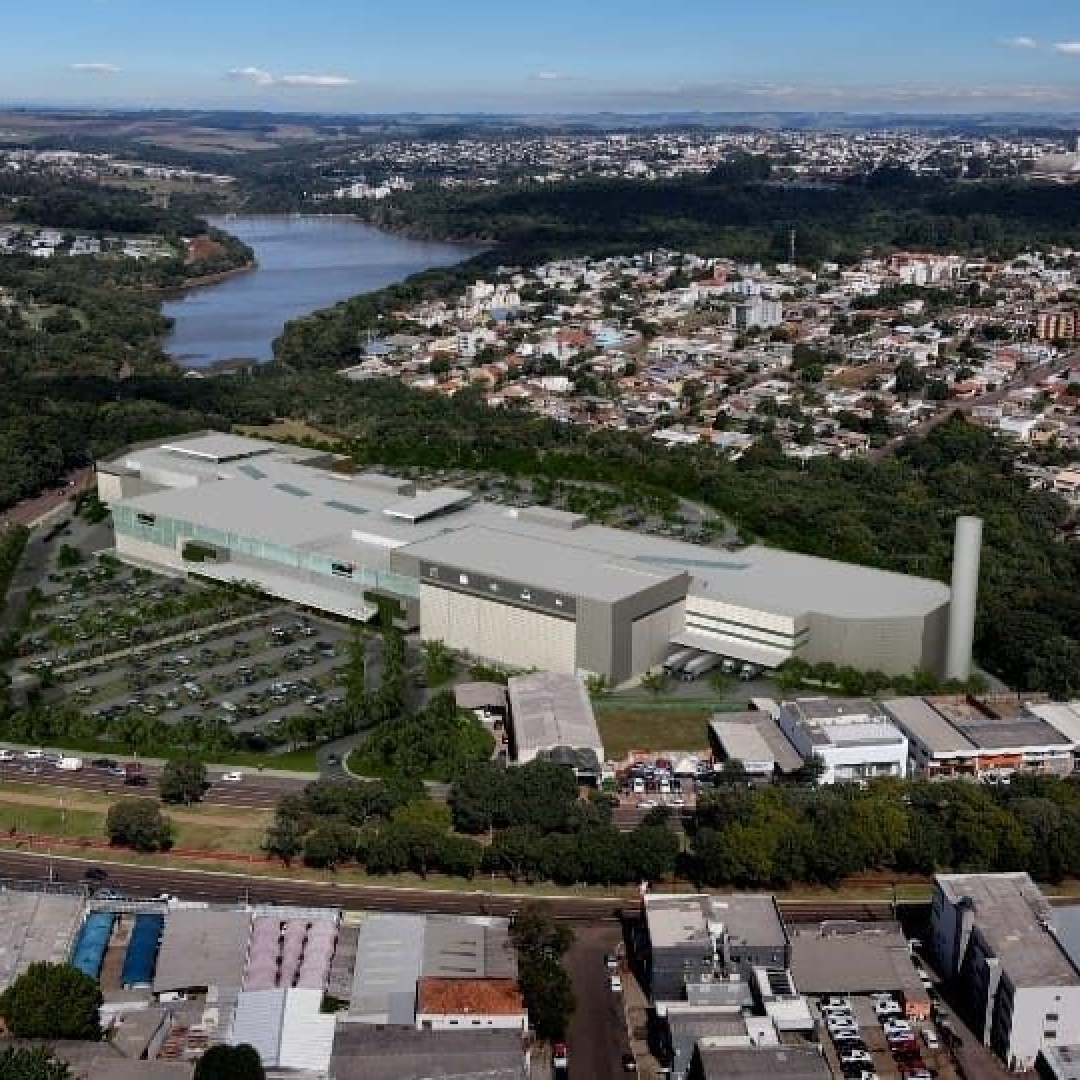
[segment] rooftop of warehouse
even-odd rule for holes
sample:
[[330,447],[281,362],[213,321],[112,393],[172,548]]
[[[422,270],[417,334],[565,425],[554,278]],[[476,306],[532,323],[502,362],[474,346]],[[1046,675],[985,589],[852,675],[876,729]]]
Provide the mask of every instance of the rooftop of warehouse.
[[796,617],[815,611],[837,617],[924,616],[948,603],[949,588],[940,582],[759,546],[732,551],[607,526],[581,524],[579,517],[508,508],[444,486],[417,492],[411,484],[378,473],[349,476],[326,469],[327,455],[281,444],[206,433],[192,439],[130,449],[113,460],[136,468],[141,464],[196,481],[194,487],[175,487],[124,501],[131,506],[287,545],[332,544],[336,555],[355,543],[358,561],[362,559],[362,543],[401,549],[439,561],[603,599],[614,599],[683,573],[689,575],[691,594],[753,609],[763,608]]
[[573,675],[548,672],[537,672],[508,679],[508,691],[514,740],[520,754],[523,749],[553,749],[557,747],[596,748],[602,758],[602,743],[591,702],[581,679]]
[[217,909],[197,907],[173,907],[167,916],[154,978],[153,991],[159,993],[202,987],[240,987],[246,962],[251,920],[250,912],[239,909]]
[[521,1080],[524,1068],[524,1055],[520,1032],[489,1030],[419,1031],[412,1029],[354,1025],[340,1026],[335,1039],[331,1073],[338,1080],[399,1080],[403,1077],[438,1077],[442,1080]]
[[881,703],[890,717],[912,742],[932,756],[973,755],[977,753],[976,745],[954,726],[949,721],[934,705],[932,701],[917,697],[890,698]]
[[954,905],[966,898],[973,904],[975,926],[1014,987],[1071,986],[1080,984],[1080,977],[1051,930],[1053,923],[1053,912],[1047,900],[1026,872],[990,874],[938,874],[935,880],[950,903]]
[[713,1046],[705,1039],[699,1045],[696,1054],[700,1062],[702,1080],[777,1080],[830,1080],[832,1074],[827,1061],[817,1046],[759,1046],[751,1047]]
[[671,948],[686,944],[708,944],[712,939],[710,926],[721,926],[732,943],[766,947],[783,947],[789,939],[772,896],[767,894],[709,895],[690,895],[684,896],[645,894],[645,912],[650,941],[653,948]]

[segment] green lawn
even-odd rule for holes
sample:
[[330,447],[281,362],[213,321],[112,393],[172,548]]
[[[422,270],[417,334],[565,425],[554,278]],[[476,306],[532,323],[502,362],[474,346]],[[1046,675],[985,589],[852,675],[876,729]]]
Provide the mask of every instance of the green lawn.
[[614,705],[597,711],[597,722],[607,758],[620,761],[631,751],[703,752],[709,749],[708,724],[713,708],[649,711],[645,708],[621,709]]

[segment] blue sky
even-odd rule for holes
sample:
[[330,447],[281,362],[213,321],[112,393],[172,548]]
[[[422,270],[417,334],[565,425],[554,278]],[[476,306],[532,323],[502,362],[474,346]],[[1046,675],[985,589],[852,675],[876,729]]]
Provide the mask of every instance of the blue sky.
[[347,111],[442,111],[544,112],[781,109],[940,111],[1080,111],[1080,0],[655,0],[168,0],[3,0],[0,102]]

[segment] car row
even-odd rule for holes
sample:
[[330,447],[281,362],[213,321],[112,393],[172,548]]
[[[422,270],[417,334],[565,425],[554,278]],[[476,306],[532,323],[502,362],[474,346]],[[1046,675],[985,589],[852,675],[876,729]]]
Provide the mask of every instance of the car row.
[[834,996],[823,999],[820,1003],[821,1015],[835,1049],[846,1080],[879,1080],[874,1069],[874,1060],[868,1046],[861,1037],[857,1017],[849,1000],[843,997]]
[[872,996],[871,1001],[882,1028],[886,1041],[902,1080],[933,1080],[933,1074],[923,1060],[917,1030],[906,1016],[898,1000],[892,994],[880,993]]

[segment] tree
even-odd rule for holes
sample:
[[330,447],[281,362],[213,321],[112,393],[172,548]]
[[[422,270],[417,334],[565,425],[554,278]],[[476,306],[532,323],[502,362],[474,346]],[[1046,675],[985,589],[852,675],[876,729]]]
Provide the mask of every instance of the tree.
[[523,995],[533,1028],[540,1039],[558,1039],[564,1037],[570,1018],[577,1006],[570,977],[563,967],[554,959],[539,958],[525,960],[521,966],[520,979]]
[[510,933],[511,941],[523,957],[559,959],[570,947],[574,939],[573,931],[569,926],[556,920],[551,913],[549,906],[541,902],[527,903],[515,918]]
[[715,668],[709,675],[709,685],[711,690],[719,697],[725,697],[731,690],[733,683],[732,677],[720,668]]
[[106,821],[106,831],[111,844],[131,847],[138,851],[151,852],[168,849],[172,842],[172,825],[162,813],[159,804],[151,799],[125,799],[110,807]]
[[186,757],[181,759],[168,761],[162,771],[159,783],[160,798],[165,802],[190,804],[201,800],[207,785],[206,766],[195,757]]
[[662,670],[646,672],[641,678],[641,685],[648,693],[654,697],[661,697],[668,689],[670,685],[670,676]]
[[67,964],[34,963],[0,995],[0,1013],[9,1031],[18,1038],[43,1039],[96,1039],[100,1036],[99,1009],[104,999],[96,980]]
[[40,1046],[28,1048],[9,1047],[0,1056],[0,1077],[4,1080],[73,1080],[73,1075],[66,1064],[54,1058],[48,1048]]
[[282,813],[280,809],[268,831],[263,846],[267,854],[281,859],[286,867],[290,866],[293,860],[304,848],[303,828],[297,817]]
[[265,1080],[265,1072],[258,1053],[255,1048],[248,1044],[234,1045],[218,1044],[209,1048],[199,1060],[194,1071],[194,1080]]

